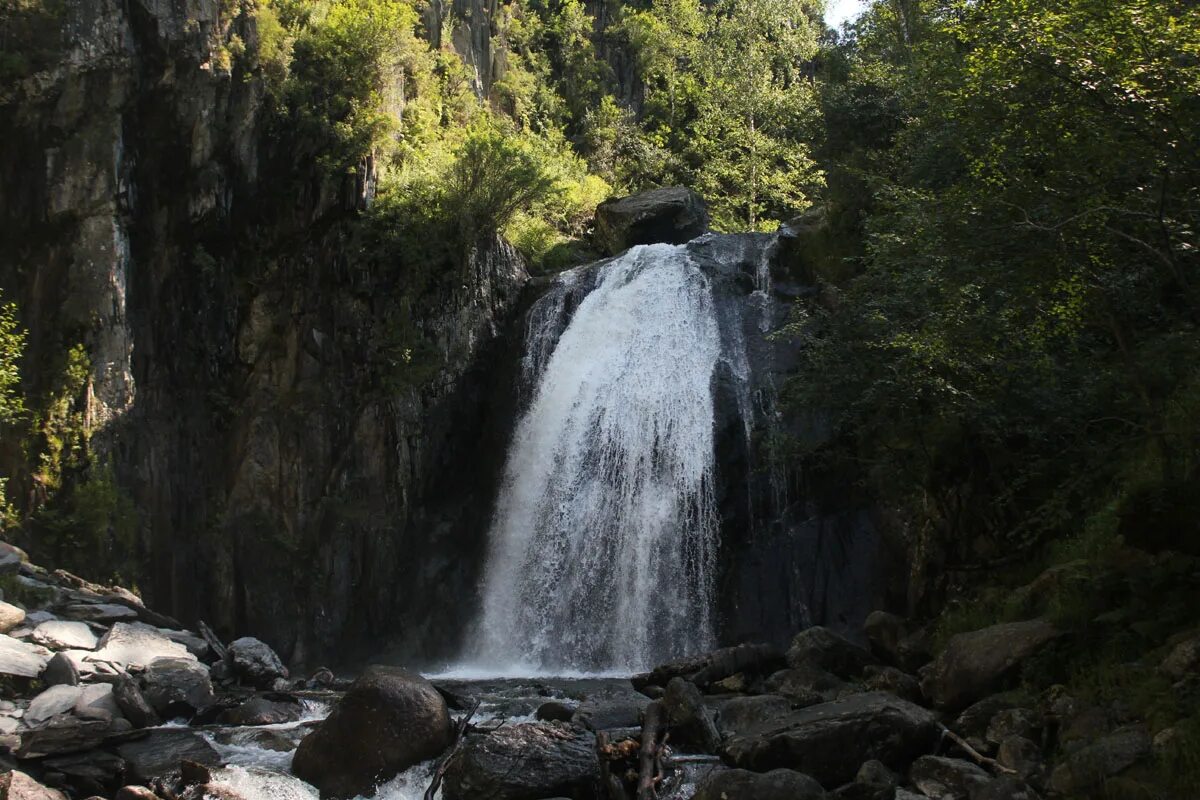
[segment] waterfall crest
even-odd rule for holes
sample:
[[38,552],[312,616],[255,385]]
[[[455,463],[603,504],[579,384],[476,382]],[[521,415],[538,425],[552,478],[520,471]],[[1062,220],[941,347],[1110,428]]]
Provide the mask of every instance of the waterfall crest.
[[[721,340],[710,280],[682,246],[639,246],[603,266],[564,330],[545,321],[563,316],[562,308],[534,308],[525,363],[537,385],[510,447],[504,480],[491,529],[476,663],[503,670],[556,671],[636,671],[660,660],[702,650],[712,644],[712,597],[717,525],[714,504],[713,372],[721,355]],[[549,293],[544,303],[562,303],[563,291]]]

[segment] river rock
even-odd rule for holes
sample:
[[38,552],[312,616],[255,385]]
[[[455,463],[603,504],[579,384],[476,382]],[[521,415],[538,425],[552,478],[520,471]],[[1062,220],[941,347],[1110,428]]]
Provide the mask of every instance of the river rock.
[[1024,661],[1061,634],[1046,620],[1036,619],[1023,622],[1008,623],[954,636],[936,660],[922,671],[922,691],[938,707],[946,709],[960,709],[996,690]]
[[1166,675],[1176,680],[1181,680],[1189,675],[1200,672],[1200,636],[1178,643],[1161,663],[1160,670]]
[[293,759],[293,774],[319,789],[322,797],[348,798],[369,792],[379,783],[420,762],[440,755],[451,744],[452,734],[449,713],[444,699],[426,679],[396,667],[372,665],[360,676],[324,722],[303,739]]
[[866,666],[878,664],[877,659],[864,649],[827,628],[816,626],[803,631],[795,637],[787,653],[787,662],[789,667],[794,668],[815,667],[842,678],[857,678]]
[[31,645],[13,638],[5,634],[0,634],[0,674],[19,677],[36,678],[42,673],[50,659],[51,653],[43,647]]
[[288,672],[277,654],[266,643],[251,637],[244,637],[231,642],[227,649],[227,659],[235,675],[252,685],[262,688],[270,688],[278,678],[288,678]]
[[469,737],[452,759],[446,771],[444,790],[445,800],[473,800],[482,796],[494,800],[522,800],[560,796],[573,796],[589,787],[600,776],[594,734],[578,726],[559,723],[526,723],[501,728],[490,734]]
[[871,665],[865,668],[863,682],[866,689],[873,691],[886,691],[912,702],[921,702],[923,698],[919,680],[914,676],[910,675],[895,667]]
[[214,704],[215,698],[208,669],[188,654],[190,658],[156,658],[146,669],[141,678],[142,692],[145,699],[158,715],[164,719],[176,716],[190,716]]
[[124,605],[109,603],[76,603],[67,606],[60,611],[62,616],[71,620],[99,623],[109,625],[118,621],[136,620],[138,616],[136,611]]
[[540,705],[535,712],[535,718],[539,721],[544,721],[549,722],[553,721],[570,722],[578,708],[578,705],[555,700],[551,700]]
[[223,711],[218,717],[218,722],[222,724],[244,726],[256,726],[286,723],[296,721],[301,717],[302,711],[300,704],[294,701],[271,700],[267,698],[257,696],[249,699],[234,708]]
[[78,686],[61,685],[48,688],[35,697],[30,703],[26,710],[24,718],[29,725],[37,725],[56,715],[72,710],[82,693],[82,688]]
[[997,745],[1008,737],[1015,736],[1034,738],[1041,726],[1040,718],[1033,710],[1016,707],[1003,710],[995,714],[989,722],[985,735],[986,741]]
[[97,645],[98,639],[86,623],[74,621],[56,620],[45,622],[37,626],[34,630],[31,638],[37,643],[54,650],[71,649],[94,650]]
[[186,760],[209,766],[217,766],[221,763],[219,754],[211,744],[198,734],[185,728],[161,728],[146,732],[144,738],[123,743],[117,747],[117,753],[128,765],[127,779],[148,784],[156,778],[163,778],[179,772],[182,760]]
[[828,788],[851,782],[864,762],[875,758],[896,771],[904,770],[913,759],[931,750],[939,738],[940,730],[932,712],[886,693],[864,693],[800,709],[729,738],[722,748],[727,761],[737,767],[758,771],[784,767],[794,768],[811,775]]
[[113,694],[113,685],[104,683],[97,683],[83,687],[73,709],[73,712],[78,718],[100,720],[110,722],[123,716]]
[[716,753],[721,743],[721,736],[714,723],[711,711],[706,707],[703,696],[694,684],[682,678],[674,678],[667,685],[662,702],[666,710],[674,741],[688,745],[702,753]]
[[1063,795],[1086,795],[1102,786],[1106,779],[1119,774],[1151,753],[1152,741],[1146,729],[1140,726],[1130,726],[1118,730],[1072,753],[1052,771],[1048,787]]
[[136,728],[152,727],[160,724],[160,719],[145,697],[136,681],[127,674],[122,674],[113,685],[113,698],[122,712],[123,716]]
[[62,775],[73,790],[73,797],[94,796],[108,797],[119,784],[121,774],[125,768],[124,762],[118,755],[102,750],[93,750],[84,752],[56,756],[44,759],[39,763],[44,769]]
[[863,625],[863,631],[869,643],[871,651],[879,658],[895,666],[900,665],[899,649],[900,643],[908,634],[908,624],[905,619],[895,614],[877,610],[868,615]]
[[58,652],[50,659],[41,677],[44,684],[48,686],[66,685],[71,686],[78,685],[80,681],[80,675],[73,660],[62,652]]
[[15,575],[20,572],[22,564],[27,562],[28,558],[24,551],[19,548],[5,542],[0,541],[0,576]]
[[595,240],[610,255],[615,255],[636,245],[660,243],[683,244],[701,235],[708,229],[709,217],[705,202],[697,193],[682,187],[665,187],[626,197],[607,200],[596,209]]
[[909,777],[912,784],[926,795],[941,800],[969,800],[972,792],[988,784],[991,779],[990,775],[975,764],[959,759],[927,755],[917,759],[910,768]]
[[783,670],[773,673],[763,682],[764,691],[787,696],[800,705],[810,705],[835,698],[849,684],[816,666],[808,665],[802,667]]
[[184,645],[172,641],[159,632],[157,628],[144,623],[116,622],[100,641],[94,658],[119,664],[125,667],[147,667],[157,658],[168,658],[195,659]]
[[698,786],[692,800],[823,800],[826,795],[820,784],[810,776],[787,769],[776,769],[762,774],[740,769],[734,769],[713,774]]
[[1027,779],[1034,775],[1041,767],[1041,748],[1033,740],[1017,735],[1006,737],[1000,742],[997,750],[996,759],[1001,766],[1014,770],[1020,777]]
[[[721,701],[717,705],[718,712],[716,722],[719,731],[725,736],[732,736],[756,727],[760,727],[769,721],[786,715],[797,707],[787,698],[780,695],[755,695],[757,696],[736,697]],[[819,696],[815,702],[821,702]]]
[[212,649],[208,642],[202,637],[189,631],[175,630],[164,628],[159,628],[160,633],[172,641],[183,645],[192,655],[201,660],[209,659],[212,654]]
[[0,634],[6,634],[8,633],[23,623],[26,617],[26,612],[21,608],[6,602],[0,601]]
[[36,728],[24,730],[20,733],[21,741],[16,753],[18,758],[27,759],[91,750],[101,745],[109,733],[109,724],[102,721],[92,720],[83,720],[68,714],[59,714]]
[[143,786],[131,785],[127,785],[118,790],[113,800],[159,800],[158,796],[150,788]]
[[25,773],[14,769],[0,775],[0,800],[66,800],[66,796],[62,792],[42,785]]
[[970,800],[1040,800],[1038,793],[1031,787],[1022,781],[1010,776],[1001,776],[974,790],[970,796]]

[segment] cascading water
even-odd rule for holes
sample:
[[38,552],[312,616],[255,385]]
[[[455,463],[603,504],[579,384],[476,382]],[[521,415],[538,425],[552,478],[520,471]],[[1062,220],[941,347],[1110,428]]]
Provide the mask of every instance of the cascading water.
[[682,246],[639,246],[600,268],[594,288],[583,299],[555,345],[558,328],[547,321],[562,316],[563,298],[576,276],[567,276],[532,312],[526,360],[527,376],[536,381],[536,390],[515,434],[492,527],[476,662],[502,671],[634,671],[663,659],[701,650],[712,644],[712,598],[717,525],[714,507],[713,375],[721,354],[721,340],[710,280]]

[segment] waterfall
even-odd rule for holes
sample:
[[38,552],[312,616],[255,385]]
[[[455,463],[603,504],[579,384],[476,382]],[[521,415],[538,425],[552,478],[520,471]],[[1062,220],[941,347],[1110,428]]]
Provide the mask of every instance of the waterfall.
[[566,317],[562,305],[577,277],[566,275],[532,312],[524,366],[537,387],[515,433],[490,534],[476,663],[498,669],[546,672],[637,671],[659,661],[704,649],[713,643],[712,601],[716,538],[714,499],[713,373],[722,351],[711,281],[682,246],[639,246],[598,269],[593,290],[583,296],[565,329],[550,322]]

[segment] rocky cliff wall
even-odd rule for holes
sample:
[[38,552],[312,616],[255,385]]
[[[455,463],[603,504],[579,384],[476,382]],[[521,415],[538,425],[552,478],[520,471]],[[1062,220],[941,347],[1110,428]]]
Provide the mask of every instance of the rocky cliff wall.
[[[206,619],[223,631],[261,634],[293,661],[315,663],[387,642],[427,658],[452,647],[454,597],[469,590],[503,444],[487,414],[504,414],[504,372],[485,368],[507,344],[506,331],[527,276],[520,255],[501,241],[484,241],[462,258],[463,268],[417,293],[405,276],[356,264],[346,223],[370,192],[361,179],[330,185],[266,134],[265,88],[256,76],[231,73],[224,50],[235,35],[252,49],[258,36],[252,14],[226,19],[217,0],[67,3],[44,68],[5,88],[0,96],[0,135],[8,151],[0,167],[0,287],[19,304],[29,336],[25,373],[30,396],[47,397],[56,391],[66,352],[81,343],[86,353],[84,386],[63,400],[81,424],[91,463],[107,465],[136,512],[136,580],[151,602],[183,620]],[[394,364],[395,380],[380,381],[378,340],[399,307],[411,311],[410,327],[429,357],[421,369]],[[0,451],[11,492],[27,511],[48,492],[33,449],[9,436]]]

